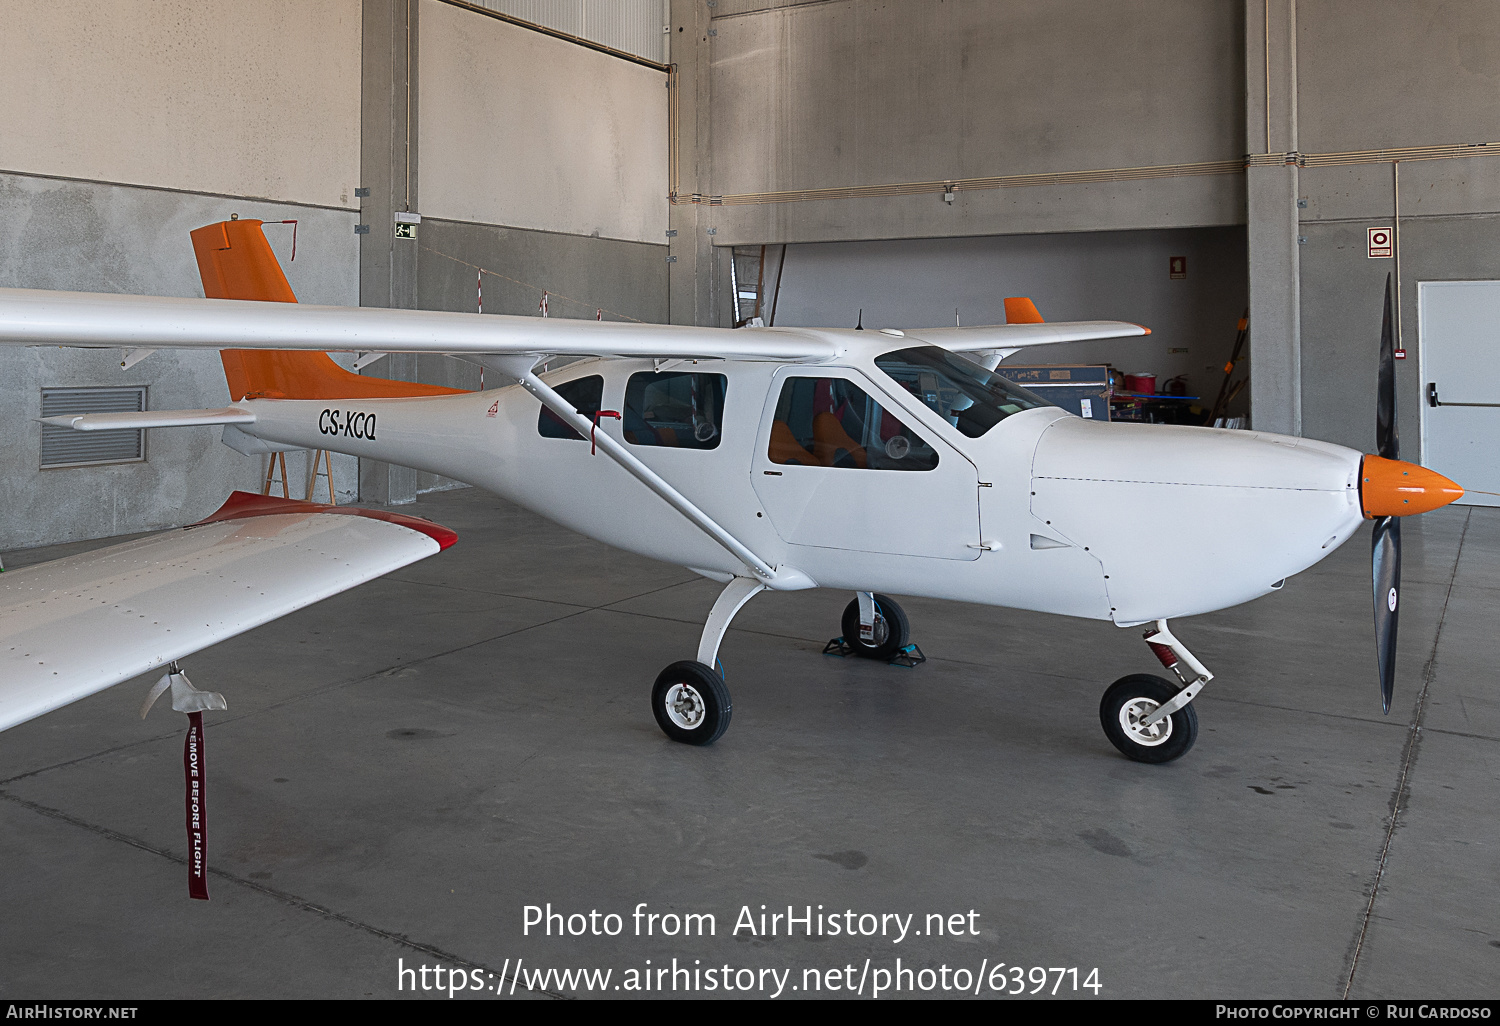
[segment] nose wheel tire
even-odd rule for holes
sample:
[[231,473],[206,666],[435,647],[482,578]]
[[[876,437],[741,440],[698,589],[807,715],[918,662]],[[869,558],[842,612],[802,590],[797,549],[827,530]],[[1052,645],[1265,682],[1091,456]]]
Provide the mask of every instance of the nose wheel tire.
[[1142,723],[1158,708],[1176,695],[1181,689],[1163,678],[1146,674],[1134,674],[1119,679],[1106,690],[1100,704],[1100,719],[1105,733],[1118,750],[1132,760],[1148,763],[1166,763],[1183,756],[1195,743],[1198,727],[1195,707],[1190,704],[1147,728]]
[[661,672],[656,680],[652,695],[652,709],[659,726],[669,738],[682,743],[701,746],[710,744],[722,736],[730,723],[732,707],[729,691],[717,671],[697,661],[685,660],[673,664]]
[[902,608],[887,596],[874,594],[875,611],[874,639],[867,642],[860,638],[860,615],[858,599],[852,600],[842,614],[841,625],[844,641],[859,656],[887,662],[909,643],[909,624]]

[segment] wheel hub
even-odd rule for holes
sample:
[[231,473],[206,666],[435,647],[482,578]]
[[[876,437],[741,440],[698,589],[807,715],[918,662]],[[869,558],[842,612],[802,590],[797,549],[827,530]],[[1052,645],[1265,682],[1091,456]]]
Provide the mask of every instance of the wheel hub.
[[680,728],[690,730],[697,728],[704,720],[706,713],[706,705],[700,692],[690,684],[678,683],[671,686],[665,697],[665,711],[671,722]]
[[1172,733],[1172,716],[1167,716],[1149,727],[1142,725],[1159,707],[1160,703],[1148,698],[1136,698],[1125,703],[1121,708],[1119,714],[1120,725],[1126,736],[1136,743],[1149,747],[1154,747],[1167,741]]

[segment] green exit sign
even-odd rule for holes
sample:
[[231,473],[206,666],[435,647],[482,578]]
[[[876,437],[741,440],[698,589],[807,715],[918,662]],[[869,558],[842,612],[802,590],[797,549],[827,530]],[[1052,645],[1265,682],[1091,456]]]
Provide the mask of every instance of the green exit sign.
[[417,235],[417,225],[412,223],[398,223],[394,224],[394,237],[400,239],[416,239]]

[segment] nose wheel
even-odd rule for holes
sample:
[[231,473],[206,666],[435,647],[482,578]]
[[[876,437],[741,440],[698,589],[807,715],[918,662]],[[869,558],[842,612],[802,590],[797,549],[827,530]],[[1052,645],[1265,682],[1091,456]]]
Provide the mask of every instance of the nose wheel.
[[1190,703],[1214,675],[1174,636],[1163,618],[1145,631],[1144,640],[1162,664],[1178,678],[1180,685],[1150,674],[1134,674],[1119,679],[1106,690],[1100,705],[1101,725],[1112,744],[1131,760],[1147,763],[1168,763],[1184,755],[1195,744],[1198,728],[1196,710]]
[[1132,760],[1148,763],[1162,763],[1174,760],[1185,754],[1195,743],[1198,727],[1195,707],[1187,705],[1153,722],[1153,713],[1176,697],[1181,689],[1163,678],[1147,674],[1134,674],[1121,678],[1108,688],[1100,704],[1101,725],[1109,739],[1119,751]]

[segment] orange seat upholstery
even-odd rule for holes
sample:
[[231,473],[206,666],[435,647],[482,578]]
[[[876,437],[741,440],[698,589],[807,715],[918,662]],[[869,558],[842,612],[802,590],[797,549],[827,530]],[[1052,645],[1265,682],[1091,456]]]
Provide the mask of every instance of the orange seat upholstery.
[[813,420],[814,450],[819,464],[831,467],[836,465],[840,449],[849,453],[857,467],[867,468],[868,464],[865,451],[844,429],[838,418],[831,412],[817,413]]
[[771,461],[778,464],[797,464],[809,466],[818,465],[819,461],[805,448],[798,442],[785,421],[775,420],[772,425],[768,455]]

